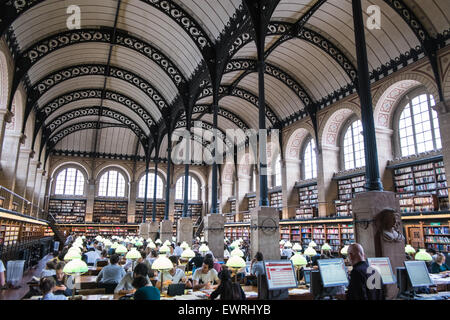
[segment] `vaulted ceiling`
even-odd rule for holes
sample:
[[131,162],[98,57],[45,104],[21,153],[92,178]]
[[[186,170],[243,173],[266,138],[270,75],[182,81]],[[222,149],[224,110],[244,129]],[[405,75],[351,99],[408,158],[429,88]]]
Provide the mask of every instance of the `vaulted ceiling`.
[[[33,110],[37,119],[34,141],[42,129],[41,146],[49,153],[55,150],[94,154],[113,154],[133,156],[156,156],[155,146],[159,147],[159,157],[167,158],[167,133],[169,126],[174,129],[173,141],[179,141],[178,132],[187,123],[186,117],[205,122],[204,130],[212,126],[213,89],[211,85],[212,59],[223,57],[223,72],[220,76],[218,129],[223,133],[228,129],[258,129],[258,80],[256,68],[255,32],[243,0],[104,0],[96,1],[24,0],[2,3],[1,31],[9,46],[17,67],[13,85],[14,90],[23,82],[28,94],[26,116]],[[279,127],[317,111],[344,92],[351,93],[356,81],[356,58],[351,0],[274,0],[265,2],[277,4],[269,22],[265,50],[266,126]],[[379,77],[406,53],[423,56],[424,44],[447,31],[450,17],[450,3],[446,0],[362,0],[363,8],[377,4],[381,9],[383,26],[380,30],[366,30],[369,68],[373,77]],[[81,10],[81,29],[69,30],[66,23],[68,5],[77,5]],[[191,129],[195,148],[208,148],[213,140],[209,135],[202,144]],[[222,134],[218,141],[222,150],[228,143]]]

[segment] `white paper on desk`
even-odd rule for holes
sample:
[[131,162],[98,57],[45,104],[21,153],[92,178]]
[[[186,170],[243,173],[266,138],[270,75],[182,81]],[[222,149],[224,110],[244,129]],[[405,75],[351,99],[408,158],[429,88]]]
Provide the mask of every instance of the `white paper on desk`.
[[310,290],[304,289],[293,289],[288,291],[290,292],[288,293],[293,294],[299,295],[303,294],[307,294],[310,293]]
[[194,291],[196,292],[192,292],[191,295],[201,298],[206,298],[206,294],[200,291]]
[[256,292],[245,292],[246,297],[249,298],[258,297],[258,293]]

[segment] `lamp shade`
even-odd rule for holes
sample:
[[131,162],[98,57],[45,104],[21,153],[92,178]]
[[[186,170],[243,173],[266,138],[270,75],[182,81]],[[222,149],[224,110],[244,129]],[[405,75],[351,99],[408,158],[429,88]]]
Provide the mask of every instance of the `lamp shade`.
[[95,237],[95,240],[99,241],[103,238],[99,235]]
[[154,249],[156,248],[156,246],[153,242],[149,242],[151,243],[148,243],[147,248]]
[[162,244],[162,241],[159,239],[158,239],[154,242],[157,244]]
[[136,247],[140,247],[143,246],[143,243],[139,240],[134,243],[134,244]]
[[133,249],[129,251],[126,255],[126,259],[135,260],[142,258],[142,257],[141,253],[137,250],[135,249]]
[[201,243],[205,242],[204,236],[203,238],[202,236],[200,242],[203,242]]
[[182,241],[184,242],[179,246],[183,249],[185,249],[189,248],[189,246],[186,242]]
[[114,242],[111,246],[112,249],[118,249],[116,248],[120,245],[116,242]]
[[326,243],[323,244],[325,245],[322,245],[321,249],[325,251],[331,251],[331,247]]
[[317,244],[312,240],[309,244],[308,246],[313,248],[317,247]]
[[290,259],[292,262],[294,266],[305,266],[307,265],[307,261],[305,257],[299,253],[295,253]]
[[285,242],[285,240],[282,240],[278,243],[283,246],[284,246]]
[[301,251],[302,249],[301,245],[299,243],[295,243],[292,248],[294,251]]
[[119,245],[115,250],[115,253],[120,254],[124,254],[128,252],[127,248],[123,245]]
[[107,247],[111,247],[112,246],[112,242],[108,239],[107,239],[102,243]]
[[317,255],[317,253],[314,249],[313,247],[308,247],[304,252],[304,254],[310,257]]
[[171,242],[167,240],[163,243],[163,245],[168,246],[172,245],[171,244]]
[[242,258],[243,256],[244,258],[244,254],[243,251],[238,248],[235,248],[235,249],[231,251],[230,256],[237,256]]
[[181,258],[186,259],[190,259],[194,257],[195,257],[195,252],[190,249],[191,248],[187,248],[182,252],[181,257]]
[[405,253],[409,254],[413,254],[417,252],[416,251],[409,243],[405,248]]
[[169,270],[173,268],[173,264],[166,256],[162,255],[161,255],[153,262],[152,267],[152,269],[156,270],[161,271]]
[[79,259],[77,260],[81,260],[81,254],[75,251],[69,251],[64,257],[64,261],[69,261]]
[[347,245],[343,247],[340,252],[342,255],[346,255],[348,254],[348,250],[349,246]]
[[83,261],[79,259],[75,259],[77,260],[73,260],[66,264],[64,268],[63,267],[63,272],[70,275],[81,274],[88,272],[89,269],[88,268],[87,264]]
[[246,267],[246,263],[241,257],[237,256],[231,256],[228,260],[226,264],[227,267],[237,269]]
[[292,244],[290,241],[286,241],[284,245],[285,248],[292,248],[293,245]]
[[170,248],[166,245],[163,245],[159,250],[160,253],[165,254],[169,252],[170,252]]
[[207,245],[203,244],[202,244],[199,249],[199,251],[205,253],[211,250],[209,248]]
[[71,251],[81,254],[81,249],[78,247],[72,247],[67,251],[69,252],[73,252]]
[[424,249],[419,249],[419,251],[415,256],[415,260],[424,261],[432,261],[432,256]]

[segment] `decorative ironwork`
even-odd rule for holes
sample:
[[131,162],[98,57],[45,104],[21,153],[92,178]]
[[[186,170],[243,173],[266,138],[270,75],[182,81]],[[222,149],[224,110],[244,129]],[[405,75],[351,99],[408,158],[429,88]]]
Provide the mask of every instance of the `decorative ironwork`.
[[[100,29],[84,29],[67,31],[50,36],[32,45],[22,53],[22,57],[27,61],[27,66],[24,71],[25,73],[35,64],[48,54],[62,48],[72,45],[89,42],[93,42],[110,43],[111,39],[111,28],[104,28]],[[177,87],[186,82],[186,79],[176,65],[163,53],[148,43],[142,40],[130,35],[126,31],[116,30],[116,37],[113,45],[123,46],[140,53],[160,66],[164,71],[172,80]]]
[[[79,89],[81,90],[74,91],[58,96],[38,110],[37,119],[43,119],[48,117],[60,108],[70,103],[87,99],[101,99],[102,89]],[[121,104],[134,111],[147,125],[150,128],[156,124],[156,123],[150,114],[142,106],[132,99],[118,92],[106,90],[104,99],[114,101]]]
[[[250,127],[247,123],[234,113],[219,106],[218,111],[218,115],[223,117],[229,120],[235,124],[236,126],[245,131],[249,129]],[[193,107],[192,115],[193,114],[203,114],[210,113],[212,106],[210,105],[197,105]]]

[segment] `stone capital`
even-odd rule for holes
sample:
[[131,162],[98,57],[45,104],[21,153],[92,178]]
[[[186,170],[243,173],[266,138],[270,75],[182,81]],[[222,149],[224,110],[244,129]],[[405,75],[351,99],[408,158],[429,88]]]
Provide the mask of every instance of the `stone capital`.
[[20,140],[21,139],[22,139],[23,134],[21,132],[13,131],[6,131],[5,133],[5,137],[11,138],[15,138]]
[[390,137],[393,135],[394,131],[394,130],[382,127],[376,127],[375,130],[376,134],[379,135],[386,135]]
[[450,111],[450,100],[446,101],[442,101],[436,104],[432,107],[439,115],[443,115],[449,113]]
[[30,163],[30,165],[36,166],[36,168],[39,168],[41,163],[39,162],[41,161],[35,160],[31,160]]
[[0,109],[0,121],[2,120],[6,122],[6,123],[10,123],[12,121],[12,117],[15,115],[12,112],[7,109]]
[[30,157],[30,156],[33,151],[30,149],[26,149],[20,148],[19,153],[21,156]]

